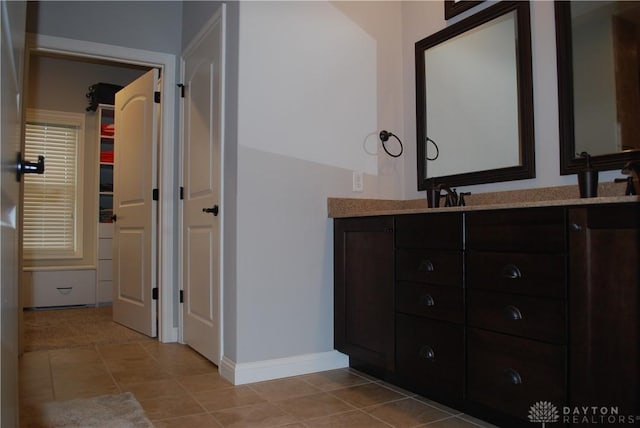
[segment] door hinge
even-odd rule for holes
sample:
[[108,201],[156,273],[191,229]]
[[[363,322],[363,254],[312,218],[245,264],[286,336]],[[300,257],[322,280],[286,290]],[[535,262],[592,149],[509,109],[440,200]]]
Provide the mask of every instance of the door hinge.
[[184,199],[184,187],[182,186],[180,186],[179,193],[179,199],[182,200]]
[[181,83],[177,84],[177,85],[180,89],[181,98],[184,98],[185,96],[185,85]]
[[158,288],[156,287],[152,289],[152,299],[154,300],[158,300]]
[[152,200],[157,201],[159,200],[159,189],[155,188],[152,191]]
[[160,91],[155,91],[154,94],[154,102],[156,103],[160,103],[161,99],[161,95]]
[[179,292],[179,303],[183,303],[184,299],[184,292],[185,291],[181,290]]

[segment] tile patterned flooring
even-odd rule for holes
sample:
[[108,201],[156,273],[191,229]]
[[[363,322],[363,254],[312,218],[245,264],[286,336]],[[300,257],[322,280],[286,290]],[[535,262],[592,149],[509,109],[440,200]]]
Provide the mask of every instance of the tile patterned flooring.
[[[38,406],[47,401],[80,398],[130,391],[134,394],[155,426],[159,428],[180,427],[231,427],[235,428],[286,427],[290,428],[343,427],[347,428],[404,427],[465,428],[493,426],[348,368],[238,386],[234,386],[219,376],[217,367],[186,346],[178,344],[163,344],[139,335],[110,321],[110,308],[89,308],[60,311],[39,311],[25,315],[25,349],[33,349],[25,352],[20,361],[21,427],[43,427],[38,418]],[[77,334],[67,331],[74,338],[66,342],[50,331],[50,327],[65,318]],[[76,316],[87,324],[81,329],[70,321]],[[95,338],[101,328],[107,331],[107,337]],[[43,326],[43,332],[37,333],[37,325]],[[91,323],[92,316],[100,319]]]

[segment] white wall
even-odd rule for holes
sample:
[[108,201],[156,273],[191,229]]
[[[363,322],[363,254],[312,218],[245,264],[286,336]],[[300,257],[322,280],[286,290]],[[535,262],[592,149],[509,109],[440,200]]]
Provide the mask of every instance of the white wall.
[[392,2],[341,3],[311,2],[241,2],[240,6],[238,114],[237,319],[237,362],[241,363],[329,351],[333,349],[333,255],[332,222],[327,219],[326,199],[330,196],[352,196],[352,171],[365,171],[365,192],[355,196],[394,198],[402,196],[402,162],[378,153],[378,130],[385,128],[402,137],[402,90],[400,44],[401,4]]

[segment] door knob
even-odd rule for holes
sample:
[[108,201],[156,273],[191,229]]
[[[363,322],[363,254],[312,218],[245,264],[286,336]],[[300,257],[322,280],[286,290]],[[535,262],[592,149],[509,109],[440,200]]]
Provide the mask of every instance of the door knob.
[[22,154],[19,152],[17,155],[17,164],[16,179],[19,183],[21,180],[21,176],[28,173],[35,174],[44,174],[45,168],[45,160],[44,156],[40,155],[37,162],[31,162],[27,161],[22,158]]
[[205,213],[211,213],[215,216],[217,216],[219,212],[219,208],[218,205],[215,205],[211,208],[204,208],[201,210]]

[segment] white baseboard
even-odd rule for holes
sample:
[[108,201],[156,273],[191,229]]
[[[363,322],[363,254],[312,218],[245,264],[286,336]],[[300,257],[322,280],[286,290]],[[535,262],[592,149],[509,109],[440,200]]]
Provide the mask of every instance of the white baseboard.
[[236,363],[225,356],[222,359],[219,369],[221,376],[235,385],[238,385],[299,375],[348,367],[349,363],[348,356],[337,351],[331,351],[322,353],[308,354],[283,358],[246,363]]

